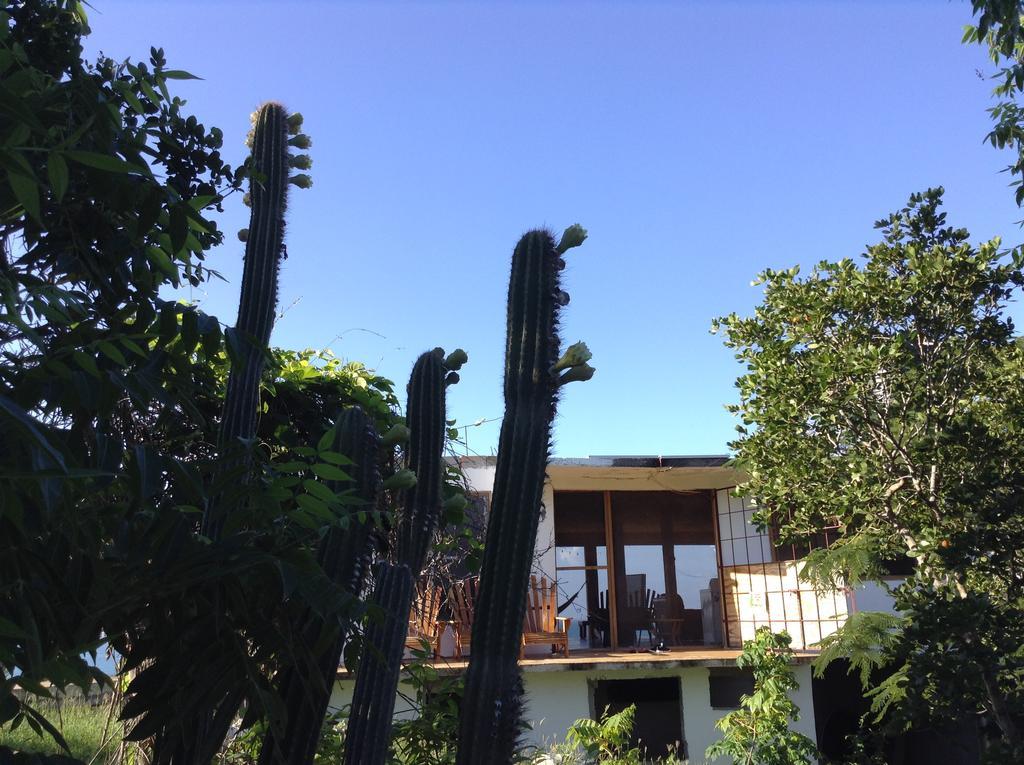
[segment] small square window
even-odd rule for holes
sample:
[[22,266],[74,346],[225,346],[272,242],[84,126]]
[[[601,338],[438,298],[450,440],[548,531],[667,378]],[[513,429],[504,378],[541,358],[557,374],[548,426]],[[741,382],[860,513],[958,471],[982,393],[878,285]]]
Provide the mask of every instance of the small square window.
[[710,707],[718,709],[736,709],[741,706],[740,697],[745,694],[750,695],[754,690],[754,683],[753,674],[749,671],[738,668],[724,667],[709,668],[709,685]]

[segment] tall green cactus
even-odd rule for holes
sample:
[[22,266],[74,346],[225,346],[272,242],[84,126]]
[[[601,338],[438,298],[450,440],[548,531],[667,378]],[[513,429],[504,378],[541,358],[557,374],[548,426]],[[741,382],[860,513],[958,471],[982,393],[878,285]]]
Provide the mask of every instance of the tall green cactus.
[[414,592],[414,578],[408,566],[382,561],[375,569],[376,585],[372,600],[378,614],[367,625],[346,732],[344,760],[345,765],[376,765],[384,762],[388,751],[403,650],[408,627],[408,615]]
[[458,764],[510,763],[521,727],[521,681],[517,663],[550,441],[550,432],[560,386],[570,381],[590,379],[594,371],[587,363],[591,355],[582,343],[575,344],[559,359],[558,313],[569,297],[559,286],[564,252],[585,240],[586,231],[577,225],[567,229],[558,245],[549,231],[537,230],[525,233],[514,250],[509,288],[504,392],[506,408],[500,433],[496,470],[472,634],[472,645],[460,718]]
[[409,566],[416,577],[422,569],[440,517],[444,471],[443,452],[446,433],[445,408],[445,394],[447,386],[458,380],[457,371],[465,360],[465,353],[459,349],[445,359],[443,349],[437,348],[432,351],[422,354],[414,365],[407,391],[406,419],[410,435],[407,464],[417,477],[416,484],[405,492],[403,511],[398,520],[396,560]]
[[443,350],[438,348],[420,355],[414,366],[409,382],[406,416],[410,439],[405,465],[415,474],[415,483],[404,492],[403,508],[397,522],[395,563],[382,562],[377,569],[378,582],[372,602],[382,610],[384,618],[368,624],[363,655],[358,670],[346,737],[345,762],[349,765],[383,765],[387,753],[400,668],[416,580],[422,570],[441,512],[444,465],[443,452],[446,431],[445,414],[445,388],[459,379],[456,370],[466,361],[466,354],[458,349],[445,359]]
[[[292,167],[310,167],[307,155],[292,157],[289,145],[309,146],[309,138],[300,134],[289,140],[290,133],[298,133],[302,122],[301,114],[289,115],[282,105],[270,102],[263,105],[253,114],[253,127],[249,140],[251,145],[250,188],[247,199],[251,207],[250,225],[242,237],[246,244],[238,315],[234,329],[227,332],[232,358],[218,437],[218,448],[223,458],[238,452],[242,441],[252,439],[256,432],[259,404],[259,387],[276,311],[278,271],[285,252],[284,235],[288,190],[290,184],[307,187],[311,184],[308,175],[288,176]],[[212,539],[219,538],[228,506],[215,498],[208,503],[203,520],[203,532]]]
[[[336,493],[352,487],[362,504],[349,509],[347,529],[332,527],[322,539],[318,549],[318,561],[327,577],[353,597],[359,597],[369,560],[375,527],[371,521],[359,522],[355,517],[358,511],[376,508],[381,482],[378,465],[380,441],[372,422],[360,407],[351,407],[344,412],[336,423],[333,450],[348,457],[353,464],[349,471],[353,481],[332,481],[327,485]],[[305,765],[312,763],[352,616],[346,614],[334,625],[325,624],[322,618],[307,609],[300,631],[311,648],[326,630],[331,635],[327,648],[317,657],[316,672],[311,674],[294,665],[284,673],[278,688],[288,714],[285,729],[277,736],[272,728],[264,738],[259,760],[260,765]]]
[[[241,463],[246,461],[243,442],[255,438],[258,415],[260,382],[276,310],[278,269],[284,254],[284,219],[289,184],[307,188],[311,182],[308,175],[289,176],[291,167],[308,168],[311,163],[307,155],[291,156],[290,146],[305,148],[310,145],[309,137],[299,134],[302,118],[299,114],[289,115],[281,104],[265,103],[253,114],[253,128],[248,141],[251,147],[249,203],[251,207],[250,227],[239,235],[246,242],[239,308],[235,327],[226,334],[232,358],[218,437],[219,464],[202,519],[202,532],[213,541],[219,539],[232,503],[226,497],[222,486]],[[213,699],[205,712],[183,723],[177,730],[166,730],[157,735],[153,761],[159,764],[194,765],[210,761],[218,750],[244,696],[242,689],[234,689],[224,697]],[[243,484],[252,480],[246,468]]]

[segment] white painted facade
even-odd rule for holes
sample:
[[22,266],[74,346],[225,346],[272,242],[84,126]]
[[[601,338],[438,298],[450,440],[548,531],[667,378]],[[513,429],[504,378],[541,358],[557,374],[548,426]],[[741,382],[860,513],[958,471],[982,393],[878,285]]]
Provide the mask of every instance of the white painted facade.
[[[600,680],[677,677],[680,683],[682,727],[690,764],[705,763],[704,752],[720,736],[715,726],[716,721],[732,710],[713,708],[710,703],[709,668],[700,666],[660,669],[615,669],[588,671],[526,671],[523,676],[526,693],[526,717],[531,729],[524,737],[526,743],[543,751],[564,740],[566,731],[576,720],[601,714],[593,708],[593,683]],[[807,663],[795,665],[794,672],[800,688],[790,695],[802,712],[799,721],[793,725],[794,729],[814,740],[815,731],[811,685],[811,667]],[[350,703],[355,680],[347,677],[337,683],[331,702],[331,709],[343,709]],[[395,717],[408,719],[414,712],[400,698],[413,695],[412,687],[402,685]]]
[[[690,763],[705,763],[704,752],[720,736],[715,726],[716,721],[732,710],[711,708],[708,667],[684,667],[667,669],[620,669],[590,672],[576,671],[524,672],[524,682],[527,692],[527,718],[532,728],[528,735],[530,743],[542,748],[564,740],[565,732],[577,719],[599,715],[601,710],[592,709],[592,683],[599,680],[676,677],[680,680],[682,727]],[[793,667],[800,688],[790,696],[802,711],[800,719],[793,728],[814,740],[815,733],[811,687],[811,667],[805,663]]]

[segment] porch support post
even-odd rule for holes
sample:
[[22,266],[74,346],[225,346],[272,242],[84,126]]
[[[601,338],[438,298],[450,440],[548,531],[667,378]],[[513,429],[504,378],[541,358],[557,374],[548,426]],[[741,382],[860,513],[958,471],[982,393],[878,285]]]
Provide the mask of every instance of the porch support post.
[[618,636],[617,611],[616,583],[617,571],[615,556],[615,542],[613,535],[611,491],[604,491],[604,520],[607,556],[609,599],[608,606],[611,635],[611,645],[613,649],[619,647]]

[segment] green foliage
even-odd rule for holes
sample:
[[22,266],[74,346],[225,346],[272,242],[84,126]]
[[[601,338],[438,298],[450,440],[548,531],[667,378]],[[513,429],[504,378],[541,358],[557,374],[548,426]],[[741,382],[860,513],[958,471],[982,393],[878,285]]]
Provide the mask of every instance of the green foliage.
[[427,650],[413,651],[413,659],[405,665],[405,679],[413,687],[413,697],[406,700],[414,717],[395,720],[388,762],[397,765],[454,765],[459,723],[459,711],[465,682],[461,675],[443,674],[430,662],[431,656]]
[[[0,305],[0,423],[0,583],[0,721],[46,727],[45,719],[11,691],[16,684],[47,698],[46,680],[59,687],[105,680],[81,656],[124,634],[126,614],[180,585],[172,580],[149,580],[140,588],[139,563],[180,547],[171,517],[199,505],[186,485],[210,450],[204,438],[212,415],[203,392],[215,384],[205,364],[221,351],[219,323],[193,308],[160,300],[160,288],[201,283],[209,274],[202,262],[205,250],[223,239],[207,216],[238,184],[233,170],[220,158],[221,134],[183,112],[184,102],[169,95],[169,81],[184,75],[168,69],[162,51],[153,48],[149,63],[83,62],[80,39],[87,27],[81,2],[4,2],[0,16],[0,107],[5,183],[0,183]],[[183,480],[177,490],[165,482],[176,470]]]
[[799,689],[791,668],[793,655],[790,645],[791,639],[787,633],[773,634],[766,626],[757,629],[754,639],[745,642],[742,654],[737,660],[737,667],[750,669],[754,676],[754,693],[741,696],[742,708],[726,715],[716,722],[716,726],[722,733],[722,738],[709,747],[705,755],[710,760],[727,756],[736,765],[809,765],[816,761],[817,751],[813,742],[805,736],[790,730],[789,725],[799,719],[799,710],[789,696],[789,691]]
[[752,317],[729,316],[715,323],[747,369],[738,382],[741,403],[731,409],[743,419],[733,447],[751,479],[742,491],[758,499],[761,522],[779,527],[781,542],[807,543],[823,526],[837,524],[843,535],[831,547],[812,553],[805,572],[820,588],[881,579],[893,562],[912,560],[913,574],[892,590],[903,624],[861,615],[826,645],[829,658],[846,646],[864,667],[886,665],[887,687],[876,692],[876,701],[895,729],[982,714],[994,722],[1011,748],[1024,745],[1011,710],[1024,704],[1024,585],[1016,573],[1024,563],[1024,524],[1020,511],[1024,493],[1024,392],[1020,383],[1024,357],[1005,306],[1024,281],[1022,251],[1004,252],[997,238],[973,247],[965,230],[947,225],[940,188],[912,196],[908,206],[877,223],[883,241],[868,248],[861,263],[822,261],[803,279],[796,268],[761,274],[765,298]]
[[574,380],[584,380],[593,374],[586,347],[579,343],[561,359],[557,330],[560,308],[569,301],[560,284],[564,250],[582,243],[586,232],[577,224],[565,232],[559,247],[549,231],[537,230],[526,233],[514,249],[507,305],[507,335],[504,384],[505,403],[478,600],[476,606],[459,741],[458,762],[511,761],[521,727],[521,683],[517,660],[549,447],[550,431],[560,386]]
[[1007,169],[1015,179],[1010,185],[1016,187],[1015,198],[1018,205],[1024,204],[1024,186],[1021,181],[1024,174],[1024,112],[1018,100],[1024,89],[1024,37],[1021,24],[1022,10],[1020,0],[971,0],[972,11],[977,20],[976,25],[966,25],[962,41],[966,44],[985,44],[988,48],[990,57],[997,70],[990,76],[996,83],[992,95],[997,101],[996,105],[988,110],[994,126],[985,139],[994,147],[1013,151],[1017,156]]
[[[216,765],[257,765],[262,747],[268,728],[266,723],[260,722],[230,738],[215,760]],[[312,761],[315,765],[333,765],[338,762],[341,756],[345,717],[342,712],[332,711],[323,717],[315,752]]]
[[829,664],[838,659],[846,659],[850,662],[851,670],[859,673],[862,684],[866,687],[870,684],[872,673],[888,665],[890,648],[900,639],[900,632],[906,621],[904,617],[884,612],[859,611],[851,614],[838,630],[825,638],[818,645],[821,652],[815,660],[815,669],[820,677]]
[[[231,712],[244,699],[246,724],[281,715],[271,680],[285,661],[295,661],[294,614],[307,608],[323,616],[350,612],[353,597],[333,584],[316,561],[317,542],[350,515],[353,496],[330,489],[348,467],[326,438],[338,410],[359,402],[387,429],[396,422],[390,382],[316,353],[269,352],[261,343],[251,358],[268,359],[260,377],[262,415],[241,464],[224,462],[216,447],[230,359],[245,355],[253,336],[225,338],[218,320],[189,305],[163,300],[159,291],[206,280],[205,252],[224,238],[209,217],[244,177],[221,158],[222,134],[188,115],[169,87],[187,74],[167,69],[162,51],[153,48],[149,63],[83,62],[80,37],[88,31],[81,2],[33,0],[3,4],[0,28],[0,105],[4,183],[0,181],[0,305],[0,548],[0,726],[22,725],[61,738],[35,704],[57,688],[107,680],[82,657],[109,642],[125,659],[130,681],[124,713],[137,740],[159,733],[167,742],[197,741],[187,722],[203,718],[214,703]],[[222,530],[213,542],[199,533],[201,514],[215,500],[224,509]],[[266,183],[258,166],[244,170]],[[378,511],[360,509],[358,523]],[[179,752],[178,761],[202,761]]]
[[[116,725],[116,711],[108,704],[91,705],[79,702],[64,701],[60,703],[50,702],[40,705],[39,710],[57,728],[68,745],[72,757],[88,762],[92,758],[98,755],[96,762],[104,763],[115,751],[119,742]],[[55,755],[64,754],[63,749],[49,737],[43,739],[25,724],[15,729],[0,729],[0,760],[6,762],[4,748],[20,752]]]
[[565,744],[557,748],[561,763],[580,763],[580,765],[595,765],[599,763],[609,763],[609,765],[629,765],[643,763],[644,759],[640,750],[629,745],[635,723],[636,707],[634,703],[617,713],[609,715],[608,707],[603,711],[599,720],[584,718],[577,720],[567,731]]

